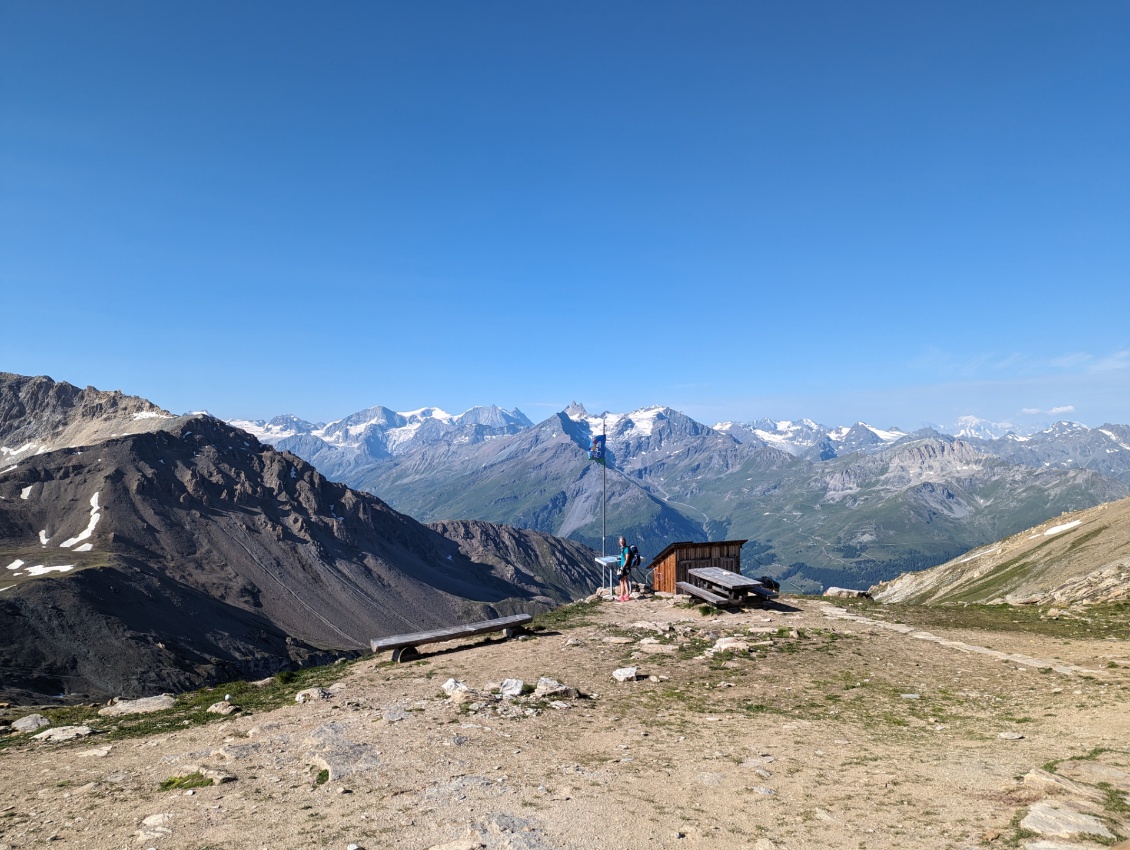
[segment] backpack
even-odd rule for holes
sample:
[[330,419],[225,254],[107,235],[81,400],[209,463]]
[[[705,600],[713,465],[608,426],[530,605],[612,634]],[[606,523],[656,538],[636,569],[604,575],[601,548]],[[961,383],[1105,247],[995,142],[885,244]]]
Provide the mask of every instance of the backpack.
[[629,569],[640,565],[643,562],[636,544],[629,545],[629,553],[627,565]]

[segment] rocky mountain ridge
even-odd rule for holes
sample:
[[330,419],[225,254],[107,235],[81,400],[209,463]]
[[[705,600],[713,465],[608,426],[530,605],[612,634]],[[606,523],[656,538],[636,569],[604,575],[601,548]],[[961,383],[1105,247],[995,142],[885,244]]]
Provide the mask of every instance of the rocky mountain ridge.
[[871,588],[872,597],[879,601],[919,604],[963,603],[970,604],[1024,604],[1062,606],[1090,603],[1124,602],[1130,599],[1130,498],[1055,517],[1007,538],[979,547],[939,566],[921,572],[905,574]]
[[14,462],[0,473],[0,689],[6,693],[125,694],[181,689],[225,677],[271,672],[335,651],[362,650],[371,638],[521,611],[541,611],[591,591],[599,583],[591,549],[530,531],[487,527],[430,529],[372,496],[333,482],[295,455],[279,452],[221,421],[205,415],[174,417],[159,412],[142,400],[54,384],[48,379],[0,378],[0,399],[6,400],[5,441],[13,436],[38,448],[12,453]]

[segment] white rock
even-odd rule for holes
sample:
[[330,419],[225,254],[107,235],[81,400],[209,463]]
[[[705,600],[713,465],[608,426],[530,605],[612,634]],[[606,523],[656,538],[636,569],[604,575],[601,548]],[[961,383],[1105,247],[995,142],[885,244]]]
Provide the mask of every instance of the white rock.
[[18,719],[11,724],[13,729],[19,732],[31,732],[44,727],[52,725],[49,719],[40,714],[31,714]]
[[998,734],[998,739],[1005,740],[1021,740],[1025,737],[1023,734],[1014,732],[1003,732]]
[[521,695],[524,687],[524,680],[508,678],[501,683],[500,690],[501,697],[517,697]]
[[870,598],[870,593],[865,590],[850,589],[835,587],[829,587],[824,591],[823,595],[827,597],[846,598]]
[[1105,796],[1099,789],[1038,768],[1032,770],[1024,776],[1023,783],[1026,785],[1058,793],[1064,793],[1098,802],[1104,800]]
[[534,699],[540,699],[549,697],[553,697],[559,700],[564,699],[575,699],[578,695],[577,689],[567,686],[552,678],[548,677],[540,677],[533,693]]
[[716,640],[715,645],[707,652],[714,653],[727,651],[734,652],[749,652],[750,646],[748,642],[739,638],[731,637],[723,637]]
[[224,700],[213,704],[205,710],[209,713],[214,713],[222,715],[229,715],[240,710],[226,699]]
[[122,716],[136,714],[151,713],[172,708],[175,704],[175,698],[170,694],[161,694],[161,695],[133,700],[118,700],[98,711],[99,716]]
[[141,826],[152,827],[166,826],[171,819],[171,815],[168,813],[158,813],[144,818],[141,822]]
[[614,679],[620,682],[633,681],[637,678],[638,667],[625,667],[613,671],[612,675]]
[[1057,774],[1069,777],[1078,781],[1096,785],[1100,783],[1107,783],[1116,789],[1126,792],[1130,792],[1130,772],[1119,768],[1096,761],[1086,760],[1082,761],[1075,760],[1061,763],[1057,768]]
[[446,694],[450,697],[457,691],[461,691],[465,692],[469,690],[468,686],[463,682],[450,677],[441,687],[445,694]]
[[480,695],[475,691],[465,688],[453,690],[449,696],[449,701],[456,706],[464,703],[473,702],[480,699]]
[[298,692],[295,697],[295,701],[300,704],[319,700],[326,700],[330,699],[332,695],[327,689],[320,687],[314,687]]
[[1115,837],[1101,820],[1090,815],[1084,814],[1055,801],[1046,800],[1033,804],[1025,818],[1020,822],[1020,827],[1044,835],[1062,838],[1069,838],[1077,836],[1092,835],[1111,840]]
[[67,741],[93,734],[95,732],[90,727],[83,725],[65,726],[52,728],[33,736],[33,740],[37,740],[45,742],[56,742]]

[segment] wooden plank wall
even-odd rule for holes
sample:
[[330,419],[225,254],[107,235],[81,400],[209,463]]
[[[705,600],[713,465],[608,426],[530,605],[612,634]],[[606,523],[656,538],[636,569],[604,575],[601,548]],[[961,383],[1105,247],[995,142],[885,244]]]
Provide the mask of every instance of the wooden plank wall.
[[653,589],[658,592],[675,593],[676,575],[676,552],[672,551],[661,561],[656,564],[653,569]]
[[676,583],[688,581],[687,570],[705,567],[716,567],[740,574],[740,544],[728,542],[697,543],[678,546],[670,552],[654,567],[653,578],[653,590],[671,593],[676,593]]

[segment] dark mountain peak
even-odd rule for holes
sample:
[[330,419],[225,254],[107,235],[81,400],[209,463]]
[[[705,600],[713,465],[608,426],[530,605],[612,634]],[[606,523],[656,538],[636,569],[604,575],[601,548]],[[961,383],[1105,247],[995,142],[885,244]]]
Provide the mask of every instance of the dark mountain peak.
[[[43,431],[43,418],[57,419],[63,432],[97,436],[69,447],[28,454],[0,474],[0,561],[9,566],[0,577],[0,645],[25,668],[37,671],[35,681],[5,682],[5,687],[127,696],[273,672],[316,656],[315,646],[358,651],[373,637],[550,607],[597,585],[591,553],[542,541],[516,542],[523,532],[495,532],[484,525],[480,549],[468,553],[435,529],[429,529],[370,494],[330,481],[310,464],[208,414],[151,417],[147,431],[123,433],[121,424],[155,408],[139,398],[64,388],[47,379],[7,380],[3,384],[10,410],[23,405],[8,433]],[[520,565],[506,561],[516,547],[526,553]],[[492,543],[506,540],[503,550],[493,553]]]
[[46,376],[29,377],[0,372],[0,442],[6,458],[34,451],[39,452],[96,442],[113,435],[148,431],[173,418],[172,414],[142,398],[126,395],[119,391],[103,391],[90,387],[80,389],[66,382],[57,382]]

